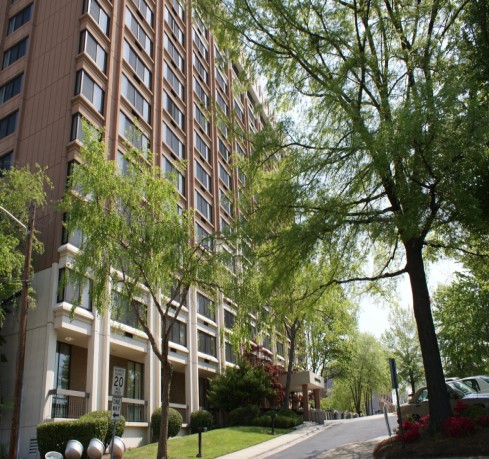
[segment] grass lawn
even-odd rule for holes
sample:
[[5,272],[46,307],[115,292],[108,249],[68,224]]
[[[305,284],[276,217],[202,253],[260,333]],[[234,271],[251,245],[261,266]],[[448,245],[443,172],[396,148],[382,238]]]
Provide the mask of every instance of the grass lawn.
[[[275,429],[275,436],[271,436],[271,428],[267,427],[230,427],[226,428],[213,430],[202,434],[202,457],[209,459],[214,458],[239,450],[243,449],[268,440],[280,435],[290,432],[293,429]],[[168,445],[168,453],[171,458],[195,458],[198,452],[198,434],[193,434],[182,437],[176,437],[169,440]],[[142,447],[130,450],[125,452],[124,458],[152,459],[156,457],[157,447],[157,443],[153,443]]]

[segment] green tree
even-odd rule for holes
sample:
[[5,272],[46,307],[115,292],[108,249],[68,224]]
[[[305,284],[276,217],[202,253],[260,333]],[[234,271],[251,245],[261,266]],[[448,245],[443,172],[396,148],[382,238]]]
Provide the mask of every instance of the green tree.
[[304,324],[304,345],[301,351],[303,355],[302,359],[306,362],[309,370],[326,378],[332,378],[336,377],[345,359],[348,359],[350,354],[349,335],[355,330],[354,309],[352,305],[346,298],[343,289],[338,285],[324,293],[312,316]]
[[365,333],[360,333],[352,337],[352,348],[351,359],[348,363],[347,367],[342,371],[343,376],[334,381],[333,392],[337,391],[340,400],[345,399],[345,387],[347,387],[352,405],[355,411],[360,415],[362,411],[366,414],[372,414],[376,411],[372,406],[372,400],[373,394],[384,395],[390,391],[390,380],[387,359],[385,350],[379,341],[373,336]]
[[[439,429],[452,410],[446,397],[443,370],[431,309],[424,263],[435,248],[464,246],[468,231],[487,233],[478,184],[488,167],[488,105],[474,80],[466,75],[467,55],[462,43],[463,13],[469,3],[461,0],[427,0],[422,2],[314,0],[308,2],[275,0],[234,0],[217,5],[207,0],[197,0],[224,44],[245,43],[247,52],[238,54],[251,67],[266,74],[269,97],[285,107],[293,107],[297,116],[304,114],[295,130],[291,122],[281,124],[288,136],[255,137],[255,161],[248,172],[250,190],[256,198],[249,215],[262,222],[260,233],[271,242],[270,254],[283,266],[282,275],[313,256],[316,251],[337,252],[330,259],[350,263],[349,275],[333,270],[324,284],[356,280],[373,281],[408,273],[413,297],[413,305],[430,399],[431,425]],[[375,260],[374,271],[362,271],[359,259]],[[272,140],[286,138],[282,143],[273,145]],[[263,171],[266,160],[274,162]],[[284,227],[280,224],[284,217],[289,224]]]
[[424,375],[421,354],[415,320],[411,310],[403,308],[396,304],[391,311],[389,315],[389,320],[390,326],[382,336],[382,342],[389,355],[395,359],[398,376],[402,384],[409,384],[412,393],[414,394],[418,385],[424,381]]
[[480,373],[487,373],[489,369],[489,291],[487,281],[487,277],[479,278],[472,273],[468,274],[458,273],[455,281],[446,286],[439,287],[434,296],[434,317],[440,342],[440,347],[446,372],[450,375],[462,377]]
[[[24,225],[27,225],[30,206],[32,202],[38,209],[46,204],[46,191],[50,187],[50,183],[44,171],[39,168],[34,172],[30,171],[28,167],[22,168],[13,168],[7,171],[2,171],[0,178],[0,205],[4,209],[0,209],[0,299],[2,306],[7,305],[20,290],[22,285],[21,280],[25,254],[25,244],[27,237],[26,231],[14,218]],[[43,249],[42,243],[38,240],[35,232],[33,243],[33,253],[41,253]],[[0,327],[3,319],[2,312],[4,308],[0,308]]]
[[[198,286],[212,294],[218,287],[221,264],[218,254],[197,244],[191,244],[193,237],[193,215],[191,211],[179,211],[175,177],[166,177],[158,167],[150,166],[151,153],[138,151],[128,146],[128,152],[124,155],[125,165],[121,168],[108,158],[104,142],[99,141],[99,134],[86,129],[86,133],[80,155],[82,163],[76,166],[70,178],[71,187],[65,194],[61,207],[69,217],[66,224],[68,232],[80,231],[83,236],[79,251],[67,276],[87,283],[86,275],[90,277],[93,302],[99,312],[104,313],[110,309],[112,314],[116,313],[117,305],[111,296],[111,290],[116,289],[129,300],[131,308],[147,336],[152,349],[162,365],[162,416],[157,455],[158,459],[168,457],[167,451],[169,398],[173,368],[168,358],[170,337],[177,318],[192,286]],[[154,326],[150,326],[147,319],[148,311],[141,297],[146,297],[150,308],[158,313],[161,324],[161,338]]]
[[267,397],[273,397],[274,394],[271,386],[269,377],[261,366],[254,367],[245,361],[241,361],[238,367],[230,367],[226,368],[225,372],[212,379],[208,393],[208,398],[210,403],[213,408],[222,409],[228,412],[236,408],[243,407],[250,405],[255,405],[259,406]]

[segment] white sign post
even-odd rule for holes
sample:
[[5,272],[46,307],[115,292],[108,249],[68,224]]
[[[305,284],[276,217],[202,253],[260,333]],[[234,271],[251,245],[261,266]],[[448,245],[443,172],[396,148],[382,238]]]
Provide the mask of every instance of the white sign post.
[[111,448],[110,449],[111,459],[113,459],[113,451],[116,426],[117,421],[120,419],[120,415],[122,406],[122,398],[124,394],[125,381],[126,375],[126,369],[119,367],[114,367],[113,370],[112,398],[112,410],[113,428]]

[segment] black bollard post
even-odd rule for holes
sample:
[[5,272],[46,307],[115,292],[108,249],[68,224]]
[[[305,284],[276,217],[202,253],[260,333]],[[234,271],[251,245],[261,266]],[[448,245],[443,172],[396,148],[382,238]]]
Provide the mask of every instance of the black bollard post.
[[272,435],[275,435],[275,419],[277,415],[278,414],[274,413],[271,415],[272,425]]
[[208,428],[204,427],[199,427],[198,430],[198,445],[199,451],[197,455],[195,456],[201,458],[202,456],[202,432],[206,432]]

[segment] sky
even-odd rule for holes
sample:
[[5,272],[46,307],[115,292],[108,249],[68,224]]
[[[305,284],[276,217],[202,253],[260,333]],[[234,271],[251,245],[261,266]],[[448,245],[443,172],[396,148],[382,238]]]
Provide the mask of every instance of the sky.
[[[366,297],[360,302],[359,328],[361,332],[367,332],[372,334],[378,339],[389,326],[388,319],[389,313],[388,306],[380,304],[379,300],[371,297]],[[442,260],[431,265],[427,271],[428,283],[431,295],[437,286],[450,283],[456,270],[460,270],[460,265],[451,260]],[[400,305],[404,307],[412,307],[412,298],[408,275],[406,273],[398,284],[397,293],[397,298]]]

